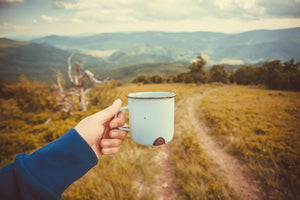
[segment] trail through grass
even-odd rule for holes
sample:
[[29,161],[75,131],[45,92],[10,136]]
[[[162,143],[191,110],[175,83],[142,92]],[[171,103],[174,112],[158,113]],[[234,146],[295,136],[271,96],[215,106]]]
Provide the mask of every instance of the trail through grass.
[[202,122],[198,120],[195,114],[195,106],[195,102],[198,102],[196,105],[199,106],[199,102],[200,102],[202,98],[202,94],[200,95],[195,95],[189,99],[188,104],[188,112],[192,123],[196,130],[198,134],[198,138],[200,142],[202,147],[205,151],[218,165],[216,169],[220,174],[224,174],[229,184],[235,191],[241,199],[247,199],[256,200],[263,199],[263,193],[260,184],[244,174],[245,166],[236,159],[224,151],[208,134],[209,130]]
[[173,158],[175,165],[175,173],[176,181],[180,189],[180,194],[183,199],[239,199],[235,192],[229,185],[225,176],[217,171],[217,165],[208,155],[204,150],[198,139],[198,132],[191,120],[189,113],[189,99],[196,95],[202,94],[204,91],[209,90],[212,86],[203,85],[205,86],[187,89],[184,97],[181,101],[177,108],[175,120],[175,138],[173,142]]
[[[215,165],[213,161],[208,158],[204,152],[197,138],[197,133],[190,121],[186,108],[186,96],[189,96],[210,86],[199,87],[195,85],[175,84],[149,85],[136,85],[131,84],[109,90],[103,90],[107,93],[103,97],[109,102],[116,98],[121,98],[126,106],[126,101],[125,95],[130,92],[149,91],[167,91],[176,93],[176,103],[181,102],[177,105],[175,123],[175,137],[170,143],[164,146],[156,147],[144,147],[136,144],[127,138],[124,143],[119,154],[115,156],[107,156],[100,160],[99,164],[80,180],[70,186],[63,196],[64,199],[151,199],[227,199],[238,199],[234,192],[228,185],[224,176],[218,174],[211,166]],[[169,193],[176,191],[176,194]]]
[[299,199],[300,195],[299,191],[300,185],[300,141],[299,137],[300,131],[300,93],[292,92],[275,91],[241,86],[230,86],[221,88],[203,96],[202,101],[198,103],[197,108],[198,118],[205,121],[207,126],[211,127],[210,134],[214,136],[215,140],[229,152],[245,163],[248,167],[253,177],[258,177],[266,187],[267,199]]

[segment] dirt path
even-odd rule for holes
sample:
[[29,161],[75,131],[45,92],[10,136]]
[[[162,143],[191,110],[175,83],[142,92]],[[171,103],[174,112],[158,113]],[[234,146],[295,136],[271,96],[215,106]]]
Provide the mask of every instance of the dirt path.
[[195,96],[189,98],[187,106],[191,121],[195,128],[198,133],[198,135],[202,148],[204,149],[208,156],[212,158],[214,162],[216,162],[224,173],[227,178],[229,185],[234,189],[241,199],[246,200],[257,200],[262,199],[263,195],[262,194],[261,187],[259,187],[258,183],[252,180],[245,176],[243,172],[245,168],[237,159],[227,153],[220,147],[216,144],[208,134],[208,128],[202,123],[198,121],[195,115],[194,110],[195,101],[200,101],[203,95],[199,95]]
[[[174,180],[174,166],[171,162],[170,158],[169,157],[171,154],[172,149],[171,148],[171,143],[167,143],[167,144],[157,147],[160,149],[159,150],[157,154],[154,158],[154,163],[156,163],[156,166],[159,170],[155,177],[155,183],[151,188],[151,193],[155,195],[155,199],[158,200],[175,200],[179,199],[178,188]],[[178,101],[180,102],[176,103],[175,110],[176,111],[178,107],[182,102],[183,101]]]
[[169,156],[171,153],[171,143],[170,143],[160,146],[158,151],[154,158],[153,163],[155,163],[153,167],[155,167],[158,171],[154,177],[155,181],[152,185],[144,184],[140,181],[137,181],[136,184],[138,188],[138,193],[136,197],[141,198],[143,194],[149,194],[153,195],[154,199],[155,200],[175,200],[179,199],[178,190],[177,186],[174,180],[174,168],[169,158]]
[[156,182],[152,192],[156,195],[155,199],[162,200],[168,200],[173,199],[175,200],[179,198],[177,185],[176,184],[174,180],[174,168],[169,158],[169,157],[171,153],[171,142],[160,147],[158,154],[156,155],[154,160],[157,164],[159,171],[156,175],[155,180],[156,178]]
[[[161,146],[157,146],[158,150],[158,151],[153,160],[154,166],[152,166],[159,170],[158,171],[155,176],[155,183],[151,185],[147,185],[143,184],[139,181],[136,183],[138,186],[138,195],[136,196],[141,197],[143,193],[144,194],[151,194],[154,196],[154,200],[176,200],[180,199],[179,197],[177,184],[175,183],[174,176],[175,172],[174,171],[174,166],[171,161],[170,157],[172,149],[171,142]],[[175,110],[175,112],[177,108],[182,102],[183,101],[179,101],[176,105]]]

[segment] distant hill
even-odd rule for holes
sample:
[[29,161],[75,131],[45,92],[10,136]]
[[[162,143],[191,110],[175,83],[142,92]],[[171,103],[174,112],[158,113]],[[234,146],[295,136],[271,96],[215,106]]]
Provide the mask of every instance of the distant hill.
[[[67,59],[73,52],[68,50],[64,50],[53,47],[46,44],[39,44],[28,42],[22,42],[5,38],[0,38],[0,80],[14,83],[19,81],[19,76],[24,75],[32,81],[33,80],[42,81],[50,83],[54,83],[58,71],[62,72],[67,80]],[[188,70],[188,63],[180,62],[170,63],[172,62],[156,63],[152,62],[159,62],[161,59],[150,59],[148,63],[140,63],[146,61],[143,59],[132,61],[137,65],[129,65],[133,62],[126,62],[127,55],[121,60],[122,56],[115,54],[115,57],[122,61],[123,65],[117,65],[113,56],[108,60],[75,52],[73,59],[73,67],[75,58],[80,63],[84,63],[82,70],[88,69],[94,73],[97,78],[105,78],[108,76],[124,83],[127,82],[131,82],[136,75],[145,74],[160,74],[162,75],[172,73],[182,72]]]
[[[17,82],[20,76],[24,75],[31,80],[36,80],[50,82],[54,82],[57,71],[59,71],[66,74],[67,68],[67,61],[68,57],[72,54],[72,52],[59,49],[53,47],[48,45],[44,45],[27,42],[21,42],[4,38],[0,38],[0,79],[3,81],[13,82]],[[77,53],[73,56],[80,64],[81,62],[85,63],[83,69],[87,68],[97,73],[111,67],[109,64],[102,59]]]
[[300,62],[300,28],[291,28],[293,29],[269,30],[259,30],[235,34],[228,34],[209,32],[182,32],[178,33],[168,32],[141,32],[119,33],[109,33],[97,34],[89,36],[58,36],[54,35],[32,40],[35,43],[52,45],[58,48],[67,49],[105,51],[114,49],[115,53],[106,58],[115,64],[123,66],[133,64],[148,62],[163,62],[182,61],[187,62],[199,55],[203,55],[209,63],[229,64],[246,63],[254,63],[262,61],[268,61],[276,59],[287,61],[292,58]]

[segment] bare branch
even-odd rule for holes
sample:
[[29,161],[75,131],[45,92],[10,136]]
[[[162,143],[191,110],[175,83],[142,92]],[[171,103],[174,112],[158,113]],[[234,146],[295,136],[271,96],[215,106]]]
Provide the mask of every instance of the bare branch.
[[74,88],[70,88],[69,91],[70,89],[70,93],[77,93],[76,89]]
[[77,61],[75,65],[78,79],[82,78],[81,77],[80,66],[78,62]]
[[85,70],[84,75],[82,77],[83,79],[85,75],[86,76],[94,83],[97,84],[102,84],[108,82],[109,78],[107,78],[103,81],[98,80],[95,78],[93,73],[88,70]]
[[58,96],[57,100],[60,102],[56,106],[60,106],[61,111],[64,112],[70,113],[74,110],[77,110],[77,106],[75,104],[72,97],[77,95],[78,99],[78,102],[80,107],[79,110],[84,111],[86,111],[88,103],[89,102],[85,99],[85,95],[89,92],[90,88],[89,88],[85,90],[84,87],[84,78],[86,77],[90,79],[90,81],[97,85],[103,84],[108,82],[111,79],[107,78],[103,81],[101,81],[95,78],[93,73],[88,70],[87,70],[82,74],[80,70],[80,68],[82,64],[79,64],[75,59],[75,65],[76,75],[75,73],[73,77],[72,75],[72,67],[71,60],[73,56],[73,54],[68,57],[68,74],[70,81],[74,86],[75,87],[68,90],[69,91],[64,91],[64,89],[62,86],[62,79],[61,74],[58,74],[57,78],[58,90]]
[[74,82],[71,71],[72,67],[71,63],[71,59],[73,55],[73,54],[69,56],[68,59],[68,75],[70,80],[74,85]]
[[84,95],[86,95],[91,89],[92,88],[88,88],[84,91]]
[[64,99],[65,97],[74,96],[78,96],[80,95],[76,92],[65,92],[64,95]]
[[72,83],[77,87],[79,84],[78,77],[77,76],[74,77],[75,79],[76,80]]
[[59,93],[63,93],[64,91],[62,87],[61,81],[62,83],[62,77],[61,73],[58,72],[57,77],[57,83],[59,91]]
[[111,81],[110,77],[106,77],[108,78],[104,79],[103,84],[109,83]]

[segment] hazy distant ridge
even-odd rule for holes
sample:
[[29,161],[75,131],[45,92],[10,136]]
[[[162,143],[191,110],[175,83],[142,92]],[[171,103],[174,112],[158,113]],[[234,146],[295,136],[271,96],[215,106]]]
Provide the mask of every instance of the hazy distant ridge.
[[[0,38],[0,80],[12,82],[17,82],[20,75],[25,75],[31,80],[37,80],[51,82],[55,82],[55,77],[58,71],[66,73],[67,68],[67,61],[68,57],[73,53],[65,50],[58,49],[54,47],[47,45],[38,44],[29,42],[22,42],[5,38]],[[84,62],[86,67],[97,72],[112,67],[102,59],[82,54],[76,53],[74,56],[79,63]]]
[[[47,45],[28,42],[22,42],[5,38],[0,38],[0,81],[18,82],[20,76],[24,75],[31,80],[45,81],[51,84],[55,82],[57,72],[62,72],[67,80],[67,59],[72,53],[71,51],[63,50]],[[130,82],[135,77],[142,74],[158,74],[162,75],[181,72],[188,70],[188,63],[182,62],[155,62],[161,60],[162,57],[156,56],[151,57],[150,55],[139,56],[140,59],[133,55],[132,62],[126,56],[121,59],[116,54],[122,64],[116,66],[113,55],[110,61],[78,53],[75,53],[73,57],[73,67],[75,60],[82,64],[81,70],[88,69],[94,73],[95,73],[96,77],[103,78],[110,77],[121,82]],[[122,65],[133,63],[133,62],[138,64],[122,67]]]
[[[135,58],[144,57],[147,61],[146,57],[152,56],[154,61],[189,61],[197,55],[204,55],[208,60],[218,62],[226,60],[239,60],[245,63],[252,63],[260,61],[266,61],[276,59],[286,61],[292,58],[300,62],[300,28],[293,28],[291,29],[269,30],[259,30],[234,34],[227,34],[211,32],[157,32],[153,31],[145,32],[117,33],[105,33],[86,36],[58,36],[54,35],[32,40],[32,42],[46,44],[65,49],[90,50],[118,50],[109,59],[116,62],[124,60],[127,56],[128,64]],[[135,62],[130,64],[137,64]]]
[[[143,74],[164,74],[180,72],[188,70],[188,62],[200,55],[208,62],[207,66],[214,64],[249,64],[279,59],[284,62],[292,58],[299,62],[300,60],[300,28],[293,29],[273,30],[260,30],[236,34],[227,34],[208,32],[174,33],[160,32],[105,33],[88,36],[49,36],[32,40],[32,42],[21,42],[4,38],[0,39],[0,80],[12,82],[17,81],[19,76],[23,74],[32,80],[41,80],[51,82],[55,81],[55,74],[59,71],[66,73],[68,56],[75,52],[74,59],[80,62],[84,62],[84,67],[95,73],[97,77],[103,77],[108,76],[124,82],[129,81],[135,76]],[[111,55],[101,58],[82,54],[92,52],[111,52]]]

